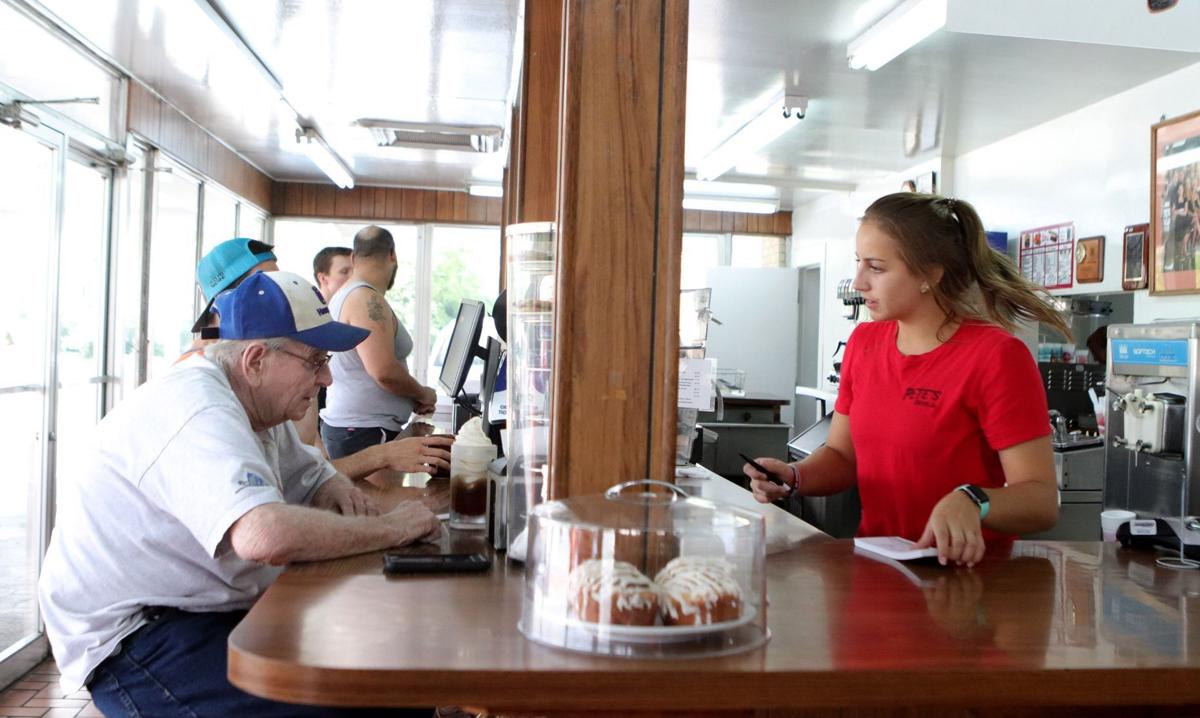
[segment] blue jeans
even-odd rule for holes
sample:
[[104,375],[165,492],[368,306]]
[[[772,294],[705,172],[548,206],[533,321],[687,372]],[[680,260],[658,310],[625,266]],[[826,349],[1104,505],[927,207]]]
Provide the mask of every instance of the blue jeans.
[[320,432],[327,451],[331,459],[339,459],[358,452],[371,446],[385,443],[396,438],[400,432],[390,430],[380,427],[350,427],[346,428],[333,426],[321,421],[320,426]]
[[227,680],[227,643],[230,632],[245,615],[245,611],[221,613],[195,613],[166,609],[159,617],[124,640],[119,651],[97,666],[87,686],[97,707],[108,717],[149,718],[199,718],[209,716],[253,716],[258,718],[329,716],[431,716],[434,709],[346,709],[289,704],[258,698],[235,687]]

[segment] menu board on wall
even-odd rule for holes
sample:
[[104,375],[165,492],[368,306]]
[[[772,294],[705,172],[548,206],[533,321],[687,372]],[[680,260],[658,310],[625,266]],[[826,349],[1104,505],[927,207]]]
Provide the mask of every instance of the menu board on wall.
[[1048,289],[1068,288],[1073,285],[1075,258],[1074,223],[1063,223],[1021,231],[1019,238],[1019,261],[1021,274],[1031,281]]

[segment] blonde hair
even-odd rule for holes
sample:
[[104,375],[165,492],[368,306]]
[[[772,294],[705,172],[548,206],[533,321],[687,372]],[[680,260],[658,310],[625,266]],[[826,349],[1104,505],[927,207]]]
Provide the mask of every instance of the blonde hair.
[[1011,258],[988,246],[982,222],[974,208],[966,201],[931,194],[900,192],[881,197],[867,208],[861,221],[871,223],[896,241],[902,261],[917,276],[927,276],[939,267],[943,271],[939,282],[929,284],[932,296],[946,316],[945,324],[971,319],[992,323],[1013,332],[1021,319],[1048,323],[1065,337],[1072,338],[1071,330],[1063,315],[1055,309],[1047,291],[1021,276]]

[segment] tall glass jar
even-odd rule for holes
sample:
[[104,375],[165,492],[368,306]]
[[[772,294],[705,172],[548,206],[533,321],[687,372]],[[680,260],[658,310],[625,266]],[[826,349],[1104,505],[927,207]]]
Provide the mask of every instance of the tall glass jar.
[[507,229],[508,273],[508,392],[509,402],[508,425],[509,436],[508,451],[509,490],[507,508],[509,556],[513,558],[524,559],[527,517],[530,509],[545,498],[545,475],[548,467],[551,400],[551,377],[554,335],[555,228],[552,222],[512,224]]

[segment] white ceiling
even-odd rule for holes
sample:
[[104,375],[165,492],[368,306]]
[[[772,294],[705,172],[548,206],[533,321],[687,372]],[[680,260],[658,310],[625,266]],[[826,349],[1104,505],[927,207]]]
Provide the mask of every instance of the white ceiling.
[[[897,0],[691,0],[689,44],[686,162],[690,168],[741,124],[737,118],[762,106],[760,99],[789,80],[801,94],[811,97],[806,119],[722,179],[743,179],[795,187],[818,187],[827,182],[856,183],[908,168],[939,154],[956,155],[998,140],[1200,60],[1200,3],[1184,3],[1170,12],[1152,16],[1138,0],[950,0],[946,27],[875,72],[848,69],[845,45],[897,4]],[[1155,40],[1162,46],[1189,47],[1189,52],[1145,48]],[[906,130],[912,133],[916,150],[906,149]]]
[[[806,119],[721,179],[773,184],[781,188],[841,188],[903,169],[940,154],[955,155],[992,142],[1200,60],[1200,2],[1185,2],[1165,13],[1150,15],[1138,0],[950,0],[946,27],[876,72],[848,69],[845,44],[893,7],[898,0],[690,0],[686,162],[689,171],[790,78],[799,92],[811,98]],[[373,117],[407,121],[507,125],[522,0],[43,0],[42,6],[119,67],[135,76],[276,180],[326,181],[293,140],[297,120],[316,127],[350,166],[359,184],[464,189],[471,176],[499,179],[505,151],[489,155],[375,147],[366,130],[351,125],[358,118]]]

